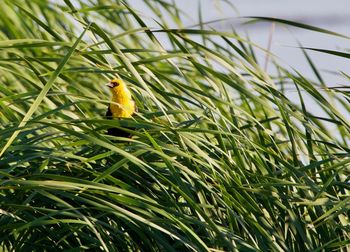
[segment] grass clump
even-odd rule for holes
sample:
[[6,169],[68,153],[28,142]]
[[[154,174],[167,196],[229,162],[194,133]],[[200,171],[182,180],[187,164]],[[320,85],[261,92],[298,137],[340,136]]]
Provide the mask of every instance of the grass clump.
[[[0,2],[3,13],[0,18],[0,107],[0,143],[2,149],[0,163],[0,247],[5,251],[101,250],[110,251],[338,251],[349,249],[349,121],[339,110],[349,111],[347,92],[335,88],[329,89],[304,49],[306,58],[319,78],[313,81],[274,62],[275,74],[269,74],[261,68],[254,53],[262,48],[235,32],[221,32],[210,29],[181,29],[181,13],[173,3],[162,1],[144,1],[155,14],[164,13],[180,28],[174,28],[160,17],[158,28],[150,29],[140,14],[124,1],[5,1]],[[134,119],[106,120],[104,116],[110,95],[103,84],[116,76],[123,79],[131,89],[140,111]],[[133,139],[117,138],[106,135],[106,128],[134,126]],[[339,35],[309,26],[283,21],[288,24],[334,36]],[[315,115],[308,105],[309,99],[324,112],[324,116]],[[298,94],[299,100],[288,100],[287,93],[292,87]],[[165,46],[161,36],[170,41]],[[324,51],[339,56],[340,52]]]

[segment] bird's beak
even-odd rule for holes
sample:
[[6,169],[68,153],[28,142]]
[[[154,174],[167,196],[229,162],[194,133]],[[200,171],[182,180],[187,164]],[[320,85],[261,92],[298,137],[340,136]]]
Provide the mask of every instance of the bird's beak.
[[110,82],[105,85],[109,87],[109,88],[113,88],[115,86]]

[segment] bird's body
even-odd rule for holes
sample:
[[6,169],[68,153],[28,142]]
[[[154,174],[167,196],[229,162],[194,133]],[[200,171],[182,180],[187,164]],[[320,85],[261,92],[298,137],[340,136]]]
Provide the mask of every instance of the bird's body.
[[[107,118],[111,119],[114,118],[131,118],[135,111],[137,111],[137,108],[132,98],[130,90],[128,89],[126,85],[123,81],[118,79],[114,79],[109,83],[107,84],[110,89],[112,94],[112,98],[106,114]],[[121,129],[113,128],[108,129],[108,134],[110,135],[127,137],[131,134]]]

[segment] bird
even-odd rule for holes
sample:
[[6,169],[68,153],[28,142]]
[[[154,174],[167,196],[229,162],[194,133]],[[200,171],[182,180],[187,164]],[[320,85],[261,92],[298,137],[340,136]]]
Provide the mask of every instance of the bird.
[[[110,119],[131,118],[137,110],[137,106],[132,98],[131,93],[126,84],[120,79],[112,79],[107,85],[110,89],[112,96],[111,102],[108,107],[106,114],[106,118]],[[110,128],[107,130],[107,134],[112,136],[127,137],[131,137],[131,134],[128,132],[118,128]]]

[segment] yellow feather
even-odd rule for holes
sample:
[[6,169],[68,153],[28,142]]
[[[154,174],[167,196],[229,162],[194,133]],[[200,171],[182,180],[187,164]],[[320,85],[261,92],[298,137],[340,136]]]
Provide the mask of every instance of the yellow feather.
[[110,108],[112,115],[112,117],[117,118],[128,118],[132,116],[136,109],[135,103],[132,99],[130,90],[128,89],[126,85],[122,80],[116,79],[111,81],[111,83],[117,83],[117,85],[111,88],[112,96],[112,103],[110,104]]

